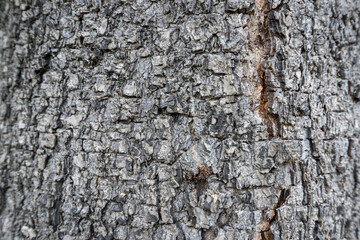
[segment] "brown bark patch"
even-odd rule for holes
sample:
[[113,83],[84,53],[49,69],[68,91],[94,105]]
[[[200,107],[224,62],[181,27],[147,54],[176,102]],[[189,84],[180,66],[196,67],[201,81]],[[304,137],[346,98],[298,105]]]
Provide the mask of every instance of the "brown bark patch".
[[280,130],[279,117],[275,114],[270,113],[268,109],[269,102],[268,95],[269,90],[266,81],[266,76],[263,64],[267,59],[270,54],[271,48],[270,28],[268,14],[270,7],[268,0],[256,0],[255,5],[254,12],[248,24],[249,30],[250,49],[253,55],[252,67],[256,68],[250,71],[255,77],[256,86],[253,100],[257,106],[255,110],[259,113],[267,127],[267,131],[270,139],[280,135]]

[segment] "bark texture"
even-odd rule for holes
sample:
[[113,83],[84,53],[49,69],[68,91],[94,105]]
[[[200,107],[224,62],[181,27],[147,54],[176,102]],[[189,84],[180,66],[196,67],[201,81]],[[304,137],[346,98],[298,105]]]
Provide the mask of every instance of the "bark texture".
[[0,239],[192,239],[218,240],[225,239],[360,239],[360,199],[359,195],[360,147],[360,0],[165,0],[51,0],[3,0],[1,13],[0,50]]

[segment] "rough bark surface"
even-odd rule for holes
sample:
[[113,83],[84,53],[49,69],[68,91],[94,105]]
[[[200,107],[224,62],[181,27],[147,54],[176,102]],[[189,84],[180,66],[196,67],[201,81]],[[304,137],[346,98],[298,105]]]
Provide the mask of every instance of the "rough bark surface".
[[51,0],[3,0],[1,13],[0,52],[0,239],[218,239],[360,239],[360,199],[359,195],[360,121],[360,1],[356,0],[137,0],[79,0],[71,1]]

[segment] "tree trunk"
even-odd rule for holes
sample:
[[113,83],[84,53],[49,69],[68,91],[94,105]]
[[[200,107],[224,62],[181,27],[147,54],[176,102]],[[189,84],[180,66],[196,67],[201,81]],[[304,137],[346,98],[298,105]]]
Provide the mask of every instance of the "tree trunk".
[[189,0],[77,0],[73,1],[51,0],[2,0],[0,42],[0,238],[5,239],[218,239],[360,239],[360,201],[359,192],[360,126],[360,1],[354,0]]

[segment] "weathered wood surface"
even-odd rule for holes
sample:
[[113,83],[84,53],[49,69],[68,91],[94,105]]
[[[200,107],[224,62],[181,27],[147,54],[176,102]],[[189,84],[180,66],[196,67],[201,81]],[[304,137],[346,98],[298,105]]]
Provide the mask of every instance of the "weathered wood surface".
[[360,45],[359,41],[360,0],[229,0],[225,1],[213,0],[143,0],[133,1],[115,0],[35,1],[3,0],[1,13],[0,50],[0,239],[267,239],[360,239],[359,171],[360,167]]

